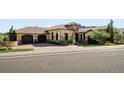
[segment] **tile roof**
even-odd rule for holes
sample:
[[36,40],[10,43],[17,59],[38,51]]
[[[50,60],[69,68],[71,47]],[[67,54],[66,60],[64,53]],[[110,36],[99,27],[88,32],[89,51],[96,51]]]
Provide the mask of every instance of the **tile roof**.
[[[24,34],[28,33],[26,34],[30,33],[43,34],[46,32],[44,31],[54,30],[61,29],[68,30],[68,28],[71,32],[71,29],[70,29],[64,24],[60,25],[58,25],[47,28],[39,27],[27,27],[19,29],[16,30],[16,33],[26,33]],[[84,33],[91,30],[103,29],[107,29],[107,26],[83,26],[79,28],[79,32],[84,32]],[[73,30],[72,29],[72,31],[73,31]]]
[[62,25],[58,25],[50,27],[47,29],[45,30],[49,30],[62,29],[68,29],[63,23]]
[[79,29],[79,32],[86,32],[92,30],[105,29],[107,29],[107,26],[96,26],[92,27],[81,27],[83,28]]
[[40,34],[41,32],[41,34],[45,33],[46,28],[40,27],[27,27],[19,29],[18,30],[17,28],[16,33],[25,33],[26,34],[31,33],[35,33]]

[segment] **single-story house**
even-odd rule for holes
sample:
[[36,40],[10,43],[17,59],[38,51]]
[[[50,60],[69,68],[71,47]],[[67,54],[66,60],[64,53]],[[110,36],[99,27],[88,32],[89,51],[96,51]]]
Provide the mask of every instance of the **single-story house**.
[[70,22],[72,23],[66,24],[58,25],[47,28],[39,27],[35,26],[37,27],[27,27],[19,29],[16,29],[16,39],[18,42],[18,44],[22,44],[37,43],[43,43],[49,41],[56,41],[65,40],[69,41],[70,40],[74,40],[75,42],[79,42],[79,40],[83,40],[87,41],[87,39],[91,36],[92,32],[97,30],[102,31],[106,31],[107,27],[108,26],[91,26],[85,27],[87,26],[82,26],[79,24],[74,22]]

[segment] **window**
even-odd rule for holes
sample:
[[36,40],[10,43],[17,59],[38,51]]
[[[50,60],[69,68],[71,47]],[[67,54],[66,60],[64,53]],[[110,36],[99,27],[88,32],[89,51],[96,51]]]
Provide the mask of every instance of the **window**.
[[80,38],[82,41],[82,35],[81,33]]
[[56,33],[56,40],[58,40],[58,33]]
[[86,39],[85,36],[85,32],[83,35],[83,39],[85,40]]
[[69,34],[65,33],[65,40],[68,40],[68,35]]
[[52,31],[52,41],[54,37],[53,32]]

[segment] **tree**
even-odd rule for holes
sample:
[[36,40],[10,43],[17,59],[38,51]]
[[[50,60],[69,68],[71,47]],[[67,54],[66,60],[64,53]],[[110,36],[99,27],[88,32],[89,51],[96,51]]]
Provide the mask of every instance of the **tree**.
[[124,34],[117,31],[118,32],[115,32],[114,38],[116,41],[117,42],[121,42],[124,38]]
[[108,24],[107,31],[110,35],[110,40],[112,44],[114,41],[114,31],[113,20],[110,20],[110,23]]
[[0,34],[0,47],[1,47],[4,37],[4,36]]
[[76,26],[75,25],[79,26],[81,25],[75,22],[71,22],[66,25]]
[[9,41],[9,39],[8,35],[5,35],[4,37],[4,41]]
[[110,37],[110,34],[106,32],[102,31],[94,31],[92,35],[91,34],[91,38],[96,40],[101,44],[103,44],[105,41],[106,40]]
[[2,35],[0,35],[0,44],[3,42],[4,36]]
[[13,30],[13,26],[10,27],[12,28],[10,28],[8,33],[7,33],[10,41],[15,41],[16,39],[16,34],[14,28]]

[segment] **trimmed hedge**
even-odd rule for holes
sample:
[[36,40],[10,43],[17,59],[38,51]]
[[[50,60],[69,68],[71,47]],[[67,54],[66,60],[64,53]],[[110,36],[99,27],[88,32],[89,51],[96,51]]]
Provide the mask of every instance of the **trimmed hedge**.
[[109,46],[115,45],[114,44],[110,42],[106,42],[106,43],[103,44]]

